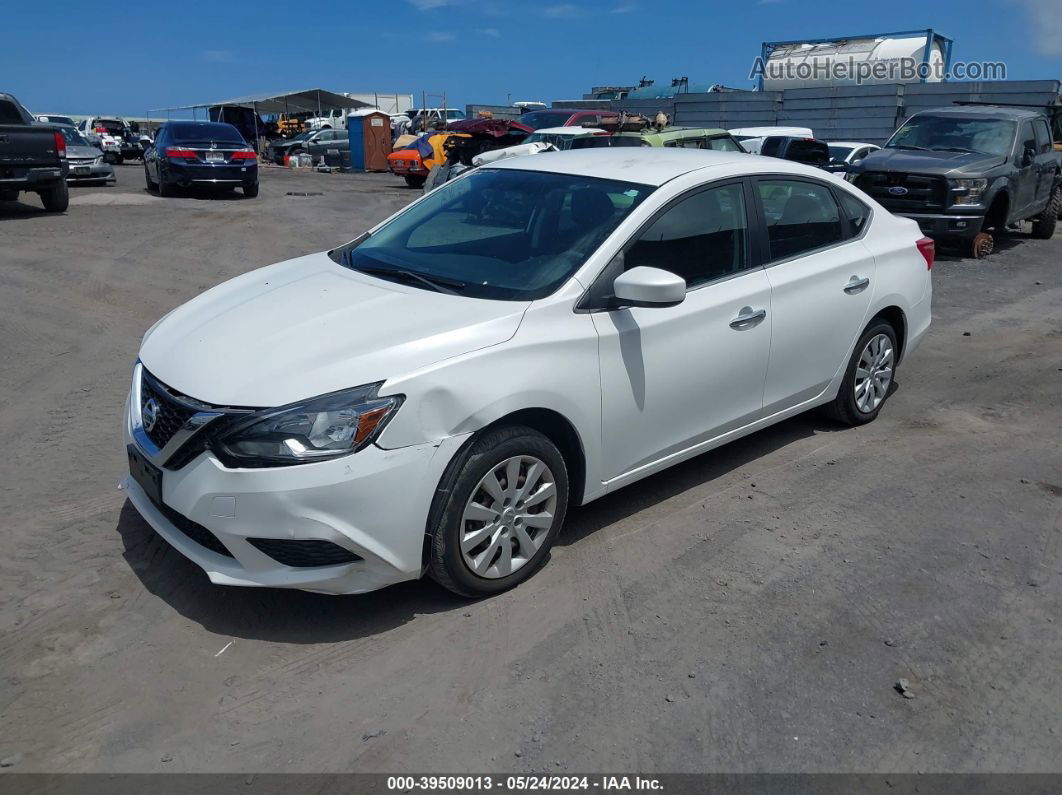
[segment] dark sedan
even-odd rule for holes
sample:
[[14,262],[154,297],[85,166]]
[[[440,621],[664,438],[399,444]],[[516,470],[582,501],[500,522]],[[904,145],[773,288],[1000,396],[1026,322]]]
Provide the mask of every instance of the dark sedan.
[[180,121],[166,123],[160,127],[153,146],[144,153],[145,174],[148,190],[157,188],[161,196],[172,196],[177,186],[214,186],[227,189],[241,187],[246,197],[256,197],[259,191],[257,159],[256,153],[244,140],[235,127],[226,123]]

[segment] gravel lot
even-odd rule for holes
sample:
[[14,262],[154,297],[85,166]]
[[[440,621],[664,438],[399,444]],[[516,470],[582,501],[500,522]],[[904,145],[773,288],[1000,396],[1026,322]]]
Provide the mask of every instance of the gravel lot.
[[[67,215],[44,214],[35,196],[0,207],[0,597],[0,755],[13,771],[496,771],[1062,771],[1062,235],[1048,242],[1013,236],[986,262],[946,257],[935,266],[935,324],[919,351],[899,369],[897,391],[877,423],[845,430],[811,415],[796,418],[574,511],[546,569],[515,591],[479,603],[461,601],[427,580],[356,598],[219,587],[152,533],[115,487],[126,466],[119,421],[139,340],[156,318],[200,291],[249,269],[344,242],[417,195],[389,175],[330,175],[263,168],[260,198],[191,196],[167,201],[145,192],[140,164],[121,166],[116,188],[75,188]],[[911,699],[893,689],[900,677],[910,680]]]

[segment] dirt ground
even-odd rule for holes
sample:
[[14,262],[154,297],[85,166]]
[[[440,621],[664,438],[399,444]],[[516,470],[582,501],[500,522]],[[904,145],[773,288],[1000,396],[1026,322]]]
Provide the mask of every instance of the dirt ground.
[[[152,533],[115,487],[126,466],[119,420],[140,338],[157,317],[206,288],[246,270],[346,241],[417,194],[389,175],[331,175],[263,169],[260,198],[194,196],[165,200],[146,193],[139,164],[121,166],[116,188],[75,188],[67,215],[44,214],[35,196],[0,207],[0,729],[0,757],[7,771],[387,771],[391,772],[1062,771],[1062,234],[1047,242],[1016,235],[986,262],[944,257],[934,268],[934,325],[919,351],[898,369],[898,389],[877,422],[846,430],[803,415],[574,511],[547,567],[515,592],[467,603],[426,580],[355,598],[219,587]],[[893,689],[899,678],[909,679],[912,699]]]

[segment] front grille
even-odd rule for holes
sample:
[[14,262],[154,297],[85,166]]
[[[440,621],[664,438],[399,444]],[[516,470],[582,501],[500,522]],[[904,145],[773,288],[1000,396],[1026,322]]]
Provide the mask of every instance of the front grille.
[[[857,181],[857,186],[889,210],[893,212],[931,212],[944,210],[947,203],[947,184],[944,177],[894,172],[880,172],[871,171],[861,174]],[[890,192],[891,188],[903,188],[907,192],[899,195]]]
[[141,386],[141,413],[149,400],[153,399],[158,407],[157,420],[150,430],[145,427],[145,431],[158,448],[162,449],[195,412],[195,410],[175,401],[164,388],[144,371]]
[[173,509],[163,503],[152,502],[175,527],[192,541],[209,550],[226,557],[232,558],[233,556],[217,537],[206,528]]
[[303,568],[339,565],[363,560],[360,556],[327,540],[310,540],[247,538],[248,542],[270,557],[282,564],[291,567]]

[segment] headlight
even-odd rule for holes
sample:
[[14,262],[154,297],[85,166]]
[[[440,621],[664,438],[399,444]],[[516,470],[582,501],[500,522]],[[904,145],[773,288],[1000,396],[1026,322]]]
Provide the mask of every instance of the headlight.
[[93,165],[97,165],[97,166],[102,164],[104,159],[102,155],[95,157],[93,161]]
[[265,409],[240,420],[235,427],[219,436],[214,442],[215,450],[225,463],[245,467],[279,466],[331,459],[356,452],[374,441],[402,402],[402,396],[377,397],[381,382],[310,399],[276,409]]
[[987,179],[981,178],[979,179],[960,179],[950,180],[951,188],[955,196],[954,205],[974,205],[979,204],[986,188],[988,183]]

